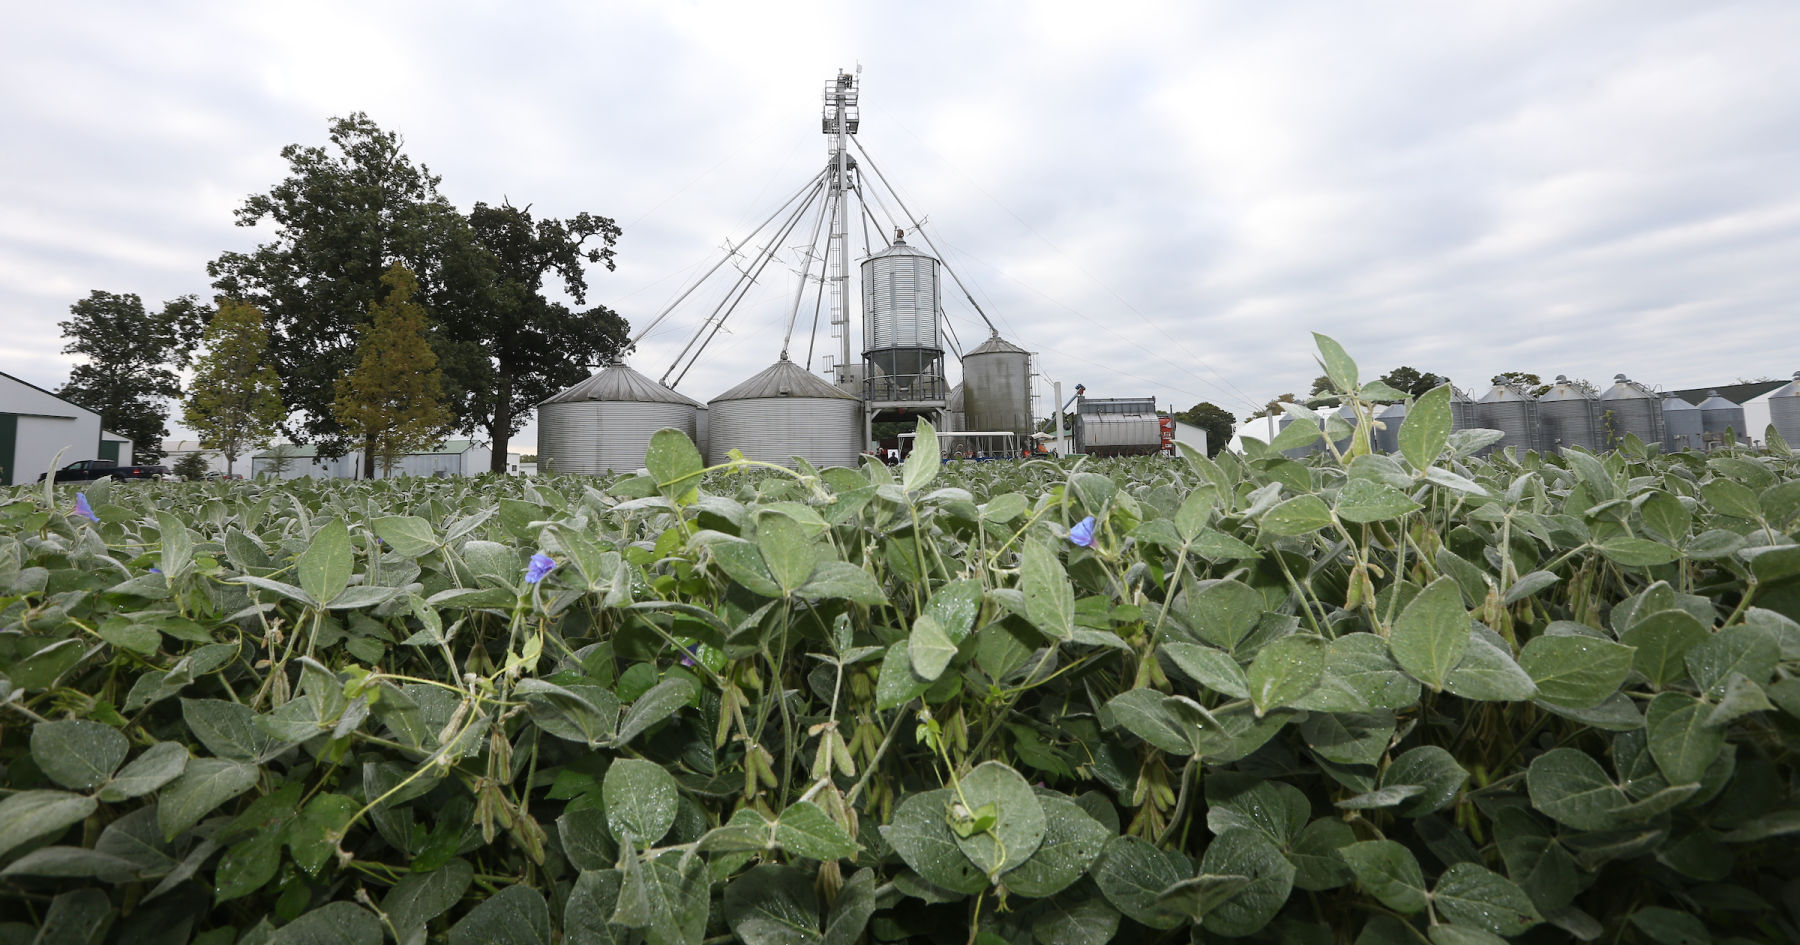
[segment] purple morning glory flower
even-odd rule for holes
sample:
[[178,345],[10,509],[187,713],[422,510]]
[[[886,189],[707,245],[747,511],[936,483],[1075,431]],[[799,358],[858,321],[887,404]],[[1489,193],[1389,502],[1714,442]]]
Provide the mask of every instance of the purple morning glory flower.
[[148,568],[149,573],[159,574],[163,573],[160,569],[155,567]]
[[74,511],[74,515],[86,518],[91,521],[98,522],[97,517],[91,508],[84,492],[77,494]]
[[551,571],[559,564],[550,556],[540,553],[535,553],[530,560],[525,576],[526,583],[537,584]]
[[1071,528],[1068,537],[1071,542],[1082,547],[1091,547],[1094,540],[1094,532],[1096,524],[1094,517],[1088,516]]
[[698,655],[698,644],[683,647],[684,652],[679,661],[682,666],[692,667],[696,665],[696,658]]

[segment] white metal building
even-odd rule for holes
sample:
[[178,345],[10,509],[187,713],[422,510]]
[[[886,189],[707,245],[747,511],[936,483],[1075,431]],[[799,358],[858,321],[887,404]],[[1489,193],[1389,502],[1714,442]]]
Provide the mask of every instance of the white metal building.
[[[362,452],[354,450],[343,456],[332,458],[320,457],[314,445],[278,444],[253,455],[248,472],[255,477],[274,476],[291,479],[304,477],[353,479],[361,476]],[[449,440],[434,450],[415,453],[402,456],[391,472],[391,476],[423,476],[440,477],[484,474],[489,471],[491,449],[468,440]],[[277,475],[278,453],[284,453],[288,460],[286,470]],[[376,478],[386,478],[390,475],[377,464]]]
[[51,468],[53,462],[63,465],[83,460],[104,459],[130,464],[133,446],[131,439],[103,431],[99,415],[18,378],[0,372],[0,486],[32,482]]

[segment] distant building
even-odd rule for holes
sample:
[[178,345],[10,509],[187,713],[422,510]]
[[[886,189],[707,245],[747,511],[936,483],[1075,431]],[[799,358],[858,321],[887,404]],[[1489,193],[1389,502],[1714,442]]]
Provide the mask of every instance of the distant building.
[[1772,421],[1769,395],[1787,385],[1790,380],[1776,380],[1671,391],[1672,395],[1696,406],[1700,405],[1714,392],[1726,400],[1741,406],[1744,412],[1745,429],[1736,431],[1739,436],[1758,446],[1765,445],[1766,432]]
[[[227,472],[227,463],[223,454],[215,449],[203,448],[198,440],[172,439],[163,439],[164,464],[173,469],[178,462],[195,453],[201,454],[206,460],[208,473],[216,473],[222,475]],[[239,455],[232,472],[240,476],[250,476],[251,457],[247,453]]]
[[127,437],[102,430],[100,415],[11,375],[0,373],[0,486],[32,482],[54,465],[65,465],[82,460],[103,459],[128,465],[132,462],[134,442]]
[[[360,477],[363,465],[361,451],[354,450],[343,456],[331,458],[320,456],[314,445],[277,444],[252,456],[250,474],[256,477],[273,476],[290,479],[303,477],[352,479]],[[390,472],[385,470],[377,463],[375,477],[423,476],[438,477],[477,475],[488,472],[491,461],[491,449],[468,440],[448,440],[434,450],[403,455]],[[278,474],[276,469],[282,465],[281,456],[286,458],[286,469]]]

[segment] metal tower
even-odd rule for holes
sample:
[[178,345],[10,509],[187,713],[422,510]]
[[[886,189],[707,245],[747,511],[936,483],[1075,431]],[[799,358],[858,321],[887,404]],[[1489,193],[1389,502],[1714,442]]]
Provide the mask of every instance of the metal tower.
[[830,137],[830,165],[827,182],[831,220],[830,242],[827,248],[831,292],[830,331],[840,344],[834,370],[836,384],[859,394],[860,379],[851,358],[847,289],[848,221],[846,195],[855,188],[850,175],[856,164],[849,154],[850,136],[857,132],[859,124],[859,75],[841,71],[825,87],[821,130]]

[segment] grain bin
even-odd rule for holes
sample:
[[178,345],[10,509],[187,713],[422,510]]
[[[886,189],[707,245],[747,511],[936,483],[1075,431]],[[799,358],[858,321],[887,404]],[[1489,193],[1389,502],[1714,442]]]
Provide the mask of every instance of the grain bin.
[[1778,434],[1792,446],[1800,446],[1800,372],[1795,372],[1791,383],[1770,393],[1768,399],[1771,422]]
[[1503,376],[1496,376],[1493,380],[1493,387],[1476,402],[1476,419],[1480,427],[1500,431],[1504,436],[1489,449],[1495,451],[1511,447],[1520,452],[1531,450],[1536,447],[1537,401],[1529,392],[1516,383]]
[[709,401],[708,459],[713,465],[727,461],[729,450],[738,449],[749,459],[791,466],[796,454],[815,466],[857,466],[863,445],[862,404],[856,397],[784,359]]
[[965,386],[959,383],[951,389],[947,398],[941,426],[942,431],[957,431],[967,429],[965,412],[966,404]]
[[1634,435],[1645,444],[1661,444],[1665,442],[1660,396],[1643,385],[1630,380],[1623,374],[1618,374],[1612,387],[1601,393],[1598,399],[1600,427],[1605,447],[1615,449],[1622,445],[1627,435]]
[[966,429],[973,431],[994,432],[1004,431],[1026,436],[1032,432],[1030,393],[1030,353],[1004,340],[995,333],[987,341],[963,356],[965,403],[964,418]]
[[1665,394],[1662,404],[1665,447],[1671,451],[1703,448],[1703,430],[1702,415],[1698,407],[1672,394]]
[[1738,443],[1748,442],[1745,413],[1742,406],[1722,397],[1717,390],[1710,390],[1706,399],[1699,404],[1703,430],[1709,441],[1723,437],[1728,431],[1735,435]]
[[906,243],[898,234],[892,244],[863,260],[860,268],[863,300],[863,356],[866,375],[863,381],[863,397],[871,403],[906,404],[932,403],[944,400],[947,392],[943,372],[943,346],[940,331],[940,280],[938,260]]
[[1382,428],[1375,431],[1373,447],[1378,451],[1391,454],[1399,452],[1399,432],[1409,410],[1405,403],[1394,403],[1376,413],[1376,419],[1382,424]]
[[1571,447],[1579,447],[1590,452],[1600,452],[1602,439],[1598,418],[1597,402],[1593,394],[1559,374],[1550,388],[1537,398],[1539,442],[1542,452],[1560,452]]
[[630,472],[642,467],[651,435],[662,428],[674,428],[696,440],[699,403],[616,361],[590,377],[541,402],[538,409],[539,468],[548,472],[593,475]]
[[1451,389],[1451,402],[1452,430],[1474,429],[1480,426],[1474,399],[1452,384]]

